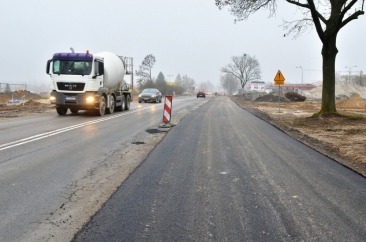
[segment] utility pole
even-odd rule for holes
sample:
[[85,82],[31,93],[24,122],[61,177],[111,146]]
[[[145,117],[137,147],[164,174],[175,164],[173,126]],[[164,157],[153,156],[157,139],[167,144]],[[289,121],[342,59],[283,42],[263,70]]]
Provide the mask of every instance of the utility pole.
[[[303,67],[302,66],[298,66],[295,68],[300,68],[301,70],[301,85],[303,85]],[[300,93],[302,94],[302,88],[304,87],[301,87],[300,91],[301,89]]]
[[170,77],[175,76],[173,75],[167,75],[168,79],[168,82],[170,82]]
[[348,81],[350,84],[351,80],[351,76],[352,68],[357,68],[357,66],[351,66],[347,67],[349,66],[344,67],[349,69]]
[[303,67],[302,66],[298,66],[295,68],[300,68],[301,70],[301,84],[303,84]]

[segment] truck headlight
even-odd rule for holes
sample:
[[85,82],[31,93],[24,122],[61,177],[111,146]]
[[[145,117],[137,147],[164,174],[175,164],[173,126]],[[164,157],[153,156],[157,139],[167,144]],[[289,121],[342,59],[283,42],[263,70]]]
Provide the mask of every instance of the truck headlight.
[[54,96],[50,96],[50,102],[53,103],[56,101],[56,97]]
[[89,96],[86,98],[86,102],[89,103],[94,103],[95,101],[95,97],[93,96]]

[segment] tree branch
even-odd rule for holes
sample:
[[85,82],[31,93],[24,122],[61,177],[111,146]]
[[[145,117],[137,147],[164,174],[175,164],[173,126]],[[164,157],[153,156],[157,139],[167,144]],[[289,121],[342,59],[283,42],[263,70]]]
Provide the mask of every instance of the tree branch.
[[341,24],[340,28],[344,27],[347,24],[353,20],[358,19],[358,16],[363,15],[364,15],[364,11],[360,10],[355,12],[354,13],[344,20]]
[[240,75],[235,72],[236,71],[231,70],[230,66],[226,67],[225,67],[221,69],[222,72],[235,76],[236,78],[240,79]]
[[287,2],[301,7],[310,9],[310,6],[308,4],[304,4],[297,1],[291,0],[286,0]]
[[[311,12],[312,8],[311,10],[311,5],[309,4],[304,4],[297,1],[291,0],[285,0],[289,3],[296,5],[300,7],[309,9]],[[323,17],[325,16],[322,16],[316,9],[314,4],[314,9],[316,13],[316,15],[324,24],[328,21]]]
[[[348,5],[345,6],[341,13],[342,18],[343,20],[344,15],[345,17],[346,11],[347,13],[358,0],[353,0],[349,2]],[[346,4],[346,1],[345,2]]]
[[[320,22],[320,18],[326,25],[327,21],[316,9],[316,7],[313,0],[308,0],[309,6],[310,11],[314,22],[315,27],[319,37],[323,44],[325,39],[324,32],[324,31]],[[319,17],[320,15],[321,17],[321,18]]]

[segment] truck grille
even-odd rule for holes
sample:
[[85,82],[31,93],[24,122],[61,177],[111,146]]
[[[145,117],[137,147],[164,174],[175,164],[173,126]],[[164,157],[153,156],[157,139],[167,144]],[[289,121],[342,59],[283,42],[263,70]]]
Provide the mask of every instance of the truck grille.
[[83,91],[85,86],[85,83],[69,83],[59,82],[58,81],[57,86],[59,90],[72,91]]

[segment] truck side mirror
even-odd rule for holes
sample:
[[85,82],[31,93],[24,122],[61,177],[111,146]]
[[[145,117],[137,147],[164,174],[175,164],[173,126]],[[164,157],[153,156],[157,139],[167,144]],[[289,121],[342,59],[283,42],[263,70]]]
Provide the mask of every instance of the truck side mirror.
[[46,71],[47,74],[50,74],[50,64],[52,60],[48,60],[47,62]]

